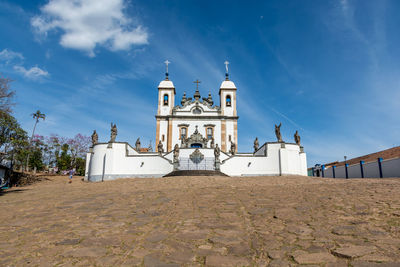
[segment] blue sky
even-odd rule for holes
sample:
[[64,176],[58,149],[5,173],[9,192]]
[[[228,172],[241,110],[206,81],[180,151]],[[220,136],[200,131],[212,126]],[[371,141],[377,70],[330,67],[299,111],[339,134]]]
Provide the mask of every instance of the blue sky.
[[78,133],[90,135],[95,128],[98,132],[100,141],[108,141],[110,122],[116,122],[119,130],[118,140],[134,143],[138,136],[146,146],[151,139],[154,148],[157,104],[157,85],[164,77],[166,59],[172,62],[169,67],[170,78],[175,85],[179,102],[184,91],[191,96],[195,90],[194,80],[201,79],[200,90],[203,97],[211,91],[214,101],[218,100],[218,89],[224,77],[224,61],[229,60],[230,76],[238,88],[239,142],[238,147],[241,152],[251,151],[253,140],[257,136],[261,143],[275,140],[274,125],[282,122],[281,130],[284,140],[292,142],[295,130],[299,130],[308,158],[308,165],[343,159],[344,155],[353,157],[400,145],[400,34],[399,1],[345,0],[311,1],[171,1],[69,0],[35,1],[0,1],[0,73],[14,80],[12,87],[17,93],[14,114],[26,130],[30,133],[34,122],[30,114],[39,109],[47,115],[46,120],[38,125],[37,133],[44,135],[55,133],[71,137]]

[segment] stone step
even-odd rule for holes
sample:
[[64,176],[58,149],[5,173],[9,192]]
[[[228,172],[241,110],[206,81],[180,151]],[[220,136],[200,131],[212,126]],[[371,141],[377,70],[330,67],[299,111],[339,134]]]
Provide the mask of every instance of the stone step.
[[212,170],[176,170],[178,171],[174,171],[163,176],[163,177],[180,176],[228,176],[220,171]]

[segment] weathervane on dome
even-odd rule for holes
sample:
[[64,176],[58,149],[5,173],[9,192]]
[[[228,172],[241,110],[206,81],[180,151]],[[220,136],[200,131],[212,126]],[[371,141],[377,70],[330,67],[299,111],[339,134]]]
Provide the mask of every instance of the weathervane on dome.
[[164,62],[166,65],[166,80],[168,80],[168,74],[169,76],[168,70],[168,66],[171,62],[167,60]]
[[229,73],[228,68],[229,62],[227,61],[224,62],[226,68],[226,72],[225,77],[226,75],[226,80],[229,80],[228,76],[229,78]]

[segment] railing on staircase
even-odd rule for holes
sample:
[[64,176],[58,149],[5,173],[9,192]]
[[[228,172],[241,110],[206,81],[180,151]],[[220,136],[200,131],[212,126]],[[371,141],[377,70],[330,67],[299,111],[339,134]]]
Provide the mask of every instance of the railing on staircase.
[[197,163],[193,162],[190,158],[179,158],[179,165],[178,169],[181,170],[215,170],[215,162],[214,158],[205,158],[201,160],[201,161]]

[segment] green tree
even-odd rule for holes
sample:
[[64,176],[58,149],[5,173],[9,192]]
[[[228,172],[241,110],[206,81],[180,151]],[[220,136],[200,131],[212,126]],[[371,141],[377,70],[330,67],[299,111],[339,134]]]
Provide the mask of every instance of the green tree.
[[17,121],[13,116],[8,113],[0,111],[0,151],[2,152],[0,155],[0,160],[5,159],[11,160],[14,164],[15,162],[20,163],[24,161],[19,158],[23,155],[27,156],[28,142],[28,138],[26,132],[22,129]]
[[62,170],[67,170],[71,168],[71,156],[68,154],[69,146],[68,144],[63,144],[61,147],[61,153],[59,157],[57,159],[57,166],[60,172]]
[[86,161],[85,159],[81,158],[76,158],[75,164],[76,172],[77,175],[83,176],[85,175]]
[[38,171],[43,170],[44,166],[43,161],[43,157],[42,152],[40,149],[36,148],[35,147],[32,151],[31,149],[31,156],[29,162],[29,163],[30,168],[36,168]]

